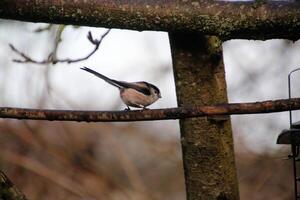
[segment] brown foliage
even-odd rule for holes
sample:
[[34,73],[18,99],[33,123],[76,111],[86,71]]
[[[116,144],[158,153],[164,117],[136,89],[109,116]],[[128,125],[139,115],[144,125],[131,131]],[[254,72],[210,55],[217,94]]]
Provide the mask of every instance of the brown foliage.
[[[120,200],[135,199],[141,200],[146,199],[176,199],[180,200],[184,199],[185,194],[179,138],[175,137],[163,138],[147,129],[147,125],[142,128],[134,124],[89,123],[41,122],[6,120],[0,122],[0,143],[1,147],[0,166],[16,185],[30,200],[41,199],[82,199],[116,199]],[[293,194],[292,179],[292,169],[289,161],[281,158],[289,152],[275,152],[271,155],[265,154],[258,155],[245,151],[240,151],[243,144],[238,140],[236,158],[237,164],[241,199],[246,200],[275,199],[291,199]],[[167,134],[173,134],[166,130],[161,130]]]
[[180,157],[179,140],[171,139],[163,139],[133,125],[98,124],[42,122],[14,121],[1,121],[0,143],[2,150],[0,166],[23,192],[31,199],[119,199],[182,199],[184,195],[183,173]]

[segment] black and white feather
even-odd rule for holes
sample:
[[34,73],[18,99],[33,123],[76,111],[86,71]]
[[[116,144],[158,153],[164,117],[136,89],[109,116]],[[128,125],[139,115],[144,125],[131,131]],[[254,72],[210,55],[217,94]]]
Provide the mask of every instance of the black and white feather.
[[152,104],[160,98],[161,98],[160,90],[154,85],[144,81],[134,82],[128,82],[111,79],[89,68],[85,67],[81,68],[81,69],[93,74],[94,75],[102,79],[108,83],[116,87],[120,90],[120,94],[121,98],[128,108],[129,110],[129,106],[133,107],[144,108]]

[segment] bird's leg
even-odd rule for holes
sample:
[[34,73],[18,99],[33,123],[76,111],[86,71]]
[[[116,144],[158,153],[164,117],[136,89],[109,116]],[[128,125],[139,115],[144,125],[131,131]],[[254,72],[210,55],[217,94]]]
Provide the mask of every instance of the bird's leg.
[[130,111],[131,110],[129,106],[128,105],[126,109],[125,107],[125,111]]
[[145,107],[145,106],[141,109],[144,110],[149,110],[151,109]]

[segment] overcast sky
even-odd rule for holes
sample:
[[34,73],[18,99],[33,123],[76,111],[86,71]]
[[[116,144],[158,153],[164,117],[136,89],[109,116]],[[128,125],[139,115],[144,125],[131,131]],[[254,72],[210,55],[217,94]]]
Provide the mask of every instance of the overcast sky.
[[[1,47],[0,51],[1,63],[0,74],[1,106],[24,107],[36,108],[38,107],[58,109],[83,109],[108,110],[115,108],[119,110],[125,108],[119,97],[118,90],[99,79],[79,69],[82,65],[89,67],[107,76],[118,80],[133,81],[145,80],[158,86],[161,90],[163,98],[149,108],[177,107],[173,76],[170,49],[167,33],[146,31],[142,32],[113,29],[101,44],[99,51],[86,61],[70,65],[66,64],[59,64],[46,66],[31,64],[21,64],[13,63],[11,59],[19,57],[9,49],[8,43],[12,43],[20,50],[38,60],[44,59],[53,50],[55,30],[34,34],[34,30],[46,25],[2,20],[0,24],[0,41]],[[284,40],[253,41],[243,40],[226,41],[223,45],[229,101],[236,102],[256,101],[283,98],[287,98],[287,75],[290,70],[300,66],[300,42],[294,43]],[[257,151],[276,148],[276,137],[283,128],[288,128],[288,117],[287,113],[241,116],[232,117],[235,139],[244,138],[251,149]],[[93,48],[86,38],[87,32],[91,30],[95,38],[99,38],[106,29],[86,27],[76,28],[67,25],[62,35],[62,42],[58,50],[58,57],[63,58],[67,57],[76,58],[84,56],[90,52]],[[146,122],[142,125],[147,125],[166,128],[177,137],[179,133],[177,121],[168,121],[166,122]],[[294,96],[300,96],[299,81],[300,73],[294,75],[293,85],[294,89]],[[48,94],[46,88],[50,89],[46,104],[40,105],[38,103],[45,92]]]

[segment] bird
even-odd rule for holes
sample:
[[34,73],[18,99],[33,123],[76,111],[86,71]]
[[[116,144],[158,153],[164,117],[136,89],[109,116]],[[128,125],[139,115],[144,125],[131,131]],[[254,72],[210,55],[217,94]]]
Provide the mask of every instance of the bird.
[[116,87],[119,89],[120,93],[120,97],[127,107],[125,110],[130,110],[130,107],[134,107],[138,108],[147,109],[147,107],[155,102],[160,98],[161,98],[161,94],[159,88],[152,84],[144,81],[132,82],[119,81],[117,80],[111,79],[87,67],[83,67],[79,69],[81,69],[94,75],[101,79],[102,79],[111,85]]

